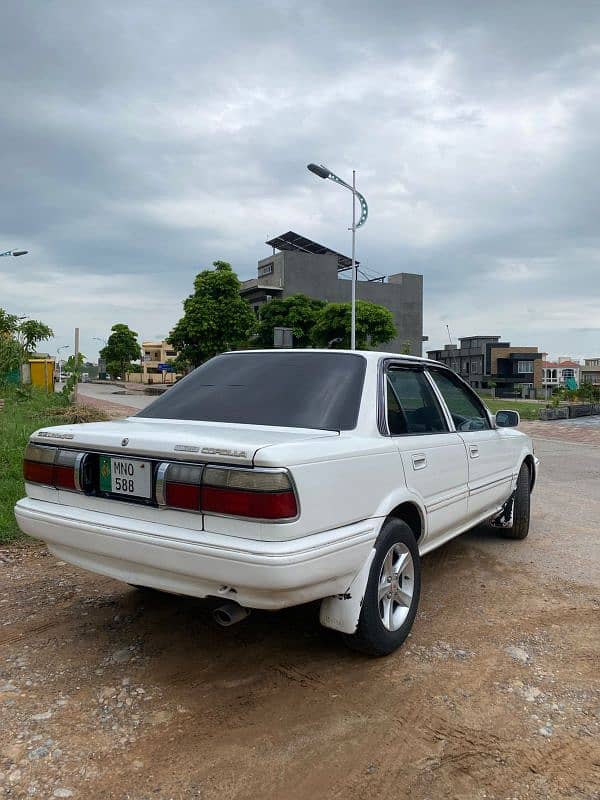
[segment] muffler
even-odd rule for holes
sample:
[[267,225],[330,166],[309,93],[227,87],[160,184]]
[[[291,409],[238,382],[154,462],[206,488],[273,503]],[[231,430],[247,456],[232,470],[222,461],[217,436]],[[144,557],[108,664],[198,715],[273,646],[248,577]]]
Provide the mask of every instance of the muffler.
[[231,626],[245,619],[250,613],[250,609],[245,608],[234,602],[228,602],[215,609],[212,613],[213,618],[220,626],[227,627]]

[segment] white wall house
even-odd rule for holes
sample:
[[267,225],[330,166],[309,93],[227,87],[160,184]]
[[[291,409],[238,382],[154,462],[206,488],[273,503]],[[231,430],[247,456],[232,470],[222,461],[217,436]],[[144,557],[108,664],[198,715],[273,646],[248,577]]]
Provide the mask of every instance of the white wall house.
[[577,385],[580,386],[581,369],[581,365],[577,362],[567,359],[564,360],[560,359],[556,362],[552,362],[548,361],[542,362],[543,374],[542,382],[543,386],[554,387],[560,387],[565,385],[567,379],[574,379]]

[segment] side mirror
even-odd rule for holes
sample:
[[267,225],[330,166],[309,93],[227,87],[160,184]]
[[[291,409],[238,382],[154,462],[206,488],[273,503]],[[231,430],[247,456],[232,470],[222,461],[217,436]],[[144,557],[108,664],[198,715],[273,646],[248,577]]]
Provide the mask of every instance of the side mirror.
[[520,416],[518,412],[509,410],[501,410],[496,413],[495,418],[496,426],[503,428],[517,427],[520,423]]

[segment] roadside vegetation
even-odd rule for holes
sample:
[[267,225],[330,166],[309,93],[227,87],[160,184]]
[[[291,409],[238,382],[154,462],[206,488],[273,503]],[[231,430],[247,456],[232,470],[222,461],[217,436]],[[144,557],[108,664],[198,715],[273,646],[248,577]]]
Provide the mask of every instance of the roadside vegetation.
[[494,414],[501,410],[510,410],[517,411],[523,420],[535,420],[539,419],[539,409],[545,407],[545,401],[529,401],[515,400],[511,398],[502,399],[494,398],[487,396],[482,396],[482,400],[489,410]]
[[95,409],[71,405],[63,394],[48,394],[41,390],[0,385],[0,399],[4,399],[4,408],[0,410],[0,429],[2,433],[0,440],[0,543],[4,543],[21,537],[14,517],[13,508],[16,501],[25,495],[22,473],[23,455],[29,436],[40,427],[76,422],[87,422],[107,418],[102,412]]

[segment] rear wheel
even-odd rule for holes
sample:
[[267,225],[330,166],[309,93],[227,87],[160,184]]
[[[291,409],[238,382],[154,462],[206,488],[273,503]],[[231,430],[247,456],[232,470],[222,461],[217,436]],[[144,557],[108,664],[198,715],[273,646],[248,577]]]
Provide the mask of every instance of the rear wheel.
[[529,531],[530,521],[530,474],[528,465],[523,463],[519,472],[513,503],[513,523],[511,527],[502,529],[503,534],[506,538],[522,540],[527,537]]
[[421,575],[420,570],[420,558],[415,538],[411,528],[402,520],[391,518],[384,524],[375,547],[376,551],[371,567],[357,629],[354,634],[345,636],[346,643],[353,649],[374,656],[382,656],[390,654],[402,644],[411,630],[417,610],[420,594]]

